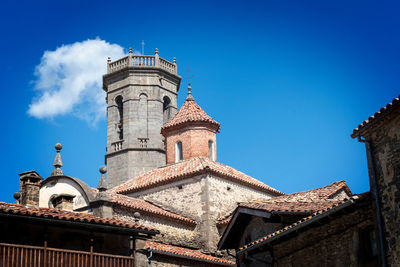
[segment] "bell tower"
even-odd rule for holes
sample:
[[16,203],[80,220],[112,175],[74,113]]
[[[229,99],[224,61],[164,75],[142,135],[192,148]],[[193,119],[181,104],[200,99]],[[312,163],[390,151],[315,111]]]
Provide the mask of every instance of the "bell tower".
[[179,89],[181,78],[177,73],[177,67],[175,57],[172,63],[160,57],[156,48],[155,54],[150,56],[140,55],[133,55],[130,48],[129,55],[113,62],[108,57],[107,66],[107,73],[103,77],[103,88],[107,94],[107,151],[105,157],[108,172],[107,176],[108,188],[117,186],[148,171],[166,165],[164,138],[160,132],[162,126],[174,116],[177,110],[177,94]]

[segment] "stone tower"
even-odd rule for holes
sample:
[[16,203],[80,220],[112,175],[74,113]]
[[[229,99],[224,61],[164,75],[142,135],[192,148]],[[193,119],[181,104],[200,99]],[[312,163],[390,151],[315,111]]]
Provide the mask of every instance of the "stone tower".
[[163,125],[173,117],[177,109],[177,95],[181,79],[177,72],[176,59],[172,63],[159,57],[157,48],[154,56],[133,55],[131,48],[128,56],[113,62],[109,58],[107,64],[107,74],[103,76],[103,88],[107,94],[107,152],[105,156],[108,171],[107,178],[109,188],[119,185],[148,171],[165,165],[166,161],[164,140],[160,132]]

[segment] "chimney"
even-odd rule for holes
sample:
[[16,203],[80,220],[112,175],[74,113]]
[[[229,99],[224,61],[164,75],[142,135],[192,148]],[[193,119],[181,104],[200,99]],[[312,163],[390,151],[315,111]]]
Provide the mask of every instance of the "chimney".
[[20,174],[19,173],[20,179],[20,187],[19,185],[20,198],[19,203],[24,206],[33,207],[39,207],[40,182],[44,179],[35,171],[27,171],[29,172],[24,172]]

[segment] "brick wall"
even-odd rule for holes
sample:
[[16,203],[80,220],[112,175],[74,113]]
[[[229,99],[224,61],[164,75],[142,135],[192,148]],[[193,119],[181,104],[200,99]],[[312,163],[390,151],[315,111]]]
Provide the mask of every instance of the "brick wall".
[[205,127],[199,126],[192,126],[189,128],[185,128],[169,133],[166,137],[166,142],[167,164],[174,163],[175,161],[176,151],[175,146],[178,141],[182,142],[183,160],[188,159],[193,157],[200,156],[209,157],[209,148],[208,143],[210,140],[214,142],[214,159],[217,160],[216,145],[216,132]]

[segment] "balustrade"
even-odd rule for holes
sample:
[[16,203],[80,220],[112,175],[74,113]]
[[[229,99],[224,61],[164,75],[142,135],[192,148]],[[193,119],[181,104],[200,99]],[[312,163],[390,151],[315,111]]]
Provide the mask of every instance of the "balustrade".
[[109,58],[107,65],[108,65],[107,72],[110,73],[114,72],[129,66],[139,67],[154,68],[160,68],[170,73],[177,74],[177,66],[174,58],[174,64],[158,56],[158,51],[154,56],[138,55],[132,55],[131,49],[129,55],[113,62]]
[[10,244],[0,243],[0,266],[9,267],[71,267],[75,266],[100,267],[134,267],[134,257],[130,256],[122,256],[98,253],[90,252],[69,250],[43,247]]
[[114,142],[110,145],[112,145],[114,149],[114,151],[119,151],[123,149],[123,141],[125,140],[122,140]]

